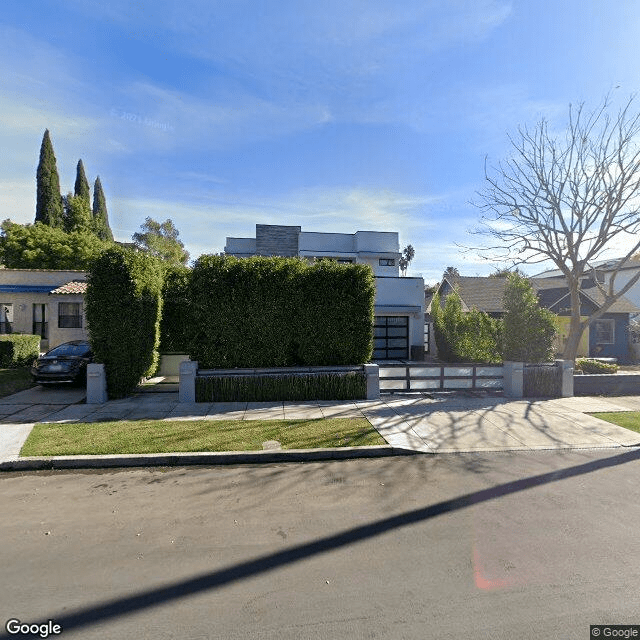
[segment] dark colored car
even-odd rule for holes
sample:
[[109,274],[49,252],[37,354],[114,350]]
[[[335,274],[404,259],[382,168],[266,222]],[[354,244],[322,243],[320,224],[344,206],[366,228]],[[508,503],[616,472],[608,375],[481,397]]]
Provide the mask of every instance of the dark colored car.
[[71,383],[86,384],[86,376],[87,364],[91,362],[93,357],[90,342],[78,340],[61,344],[39,357],[34,363],[31,369],[31,375],[35,383],[46,384]]

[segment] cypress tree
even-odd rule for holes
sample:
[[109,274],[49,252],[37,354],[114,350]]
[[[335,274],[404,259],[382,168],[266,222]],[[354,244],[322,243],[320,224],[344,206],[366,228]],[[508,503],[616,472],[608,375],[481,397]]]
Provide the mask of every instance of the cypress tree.
[[74,191],[74,195],[80,197],[85,201],[88,208],[91,208],[90,187],[85,172],[82,160],[80,159],[77,165],[77,171]]
[[40,157],[37,172],[37,196],[35,222],[41,222],[50,226],[61,228],[63,224],[63,207],[55,155],[48,128],[44,134],[40,151]]
[[102,240],[108,240],[113,241],[113,235],[108,222],[108,214],[106,205],[106,201],[99,176],[98,176],[94,184],[93,205],[93,214],[95,233]]

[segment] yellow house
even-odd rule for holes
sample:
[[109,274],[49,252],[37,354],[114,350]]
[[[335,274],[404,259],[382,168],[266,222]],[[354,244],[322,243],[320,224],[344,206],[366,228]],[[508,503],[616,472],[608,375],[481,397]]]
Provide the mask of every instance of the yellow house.
[[86,291],[86,273],[82,271],[62,271],[0,268],[0,333],[16,333],[41,335],[41,350],[45,351],[69,340],[88,339],[84,306],[84,295]]

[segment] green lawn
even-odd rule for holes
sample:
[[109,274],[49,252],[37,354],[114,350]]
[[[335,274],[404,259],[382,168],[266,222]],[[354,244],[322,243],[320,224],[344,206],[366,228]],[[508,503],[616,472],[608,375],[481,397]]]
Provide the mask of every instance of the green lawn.
[[595,417],[628,429],[640,433],[640,412],[606,412],[604,413],[595,413],[589,414]]
[[333,419],[293,420],[185,420],[181,421],[149,420],[88,423],[36,424],[21,451],[21,456],[39,456],[93,454],[120,454],[211,451],[238,451],[261,450],[263,441],[276,440],[286,449],[382,445],[387,444],[365,418],[338,418]]
[[34,386],[28,368],[6,368],[4,369],[0,369],[0,397],[4,397],[29,388]]

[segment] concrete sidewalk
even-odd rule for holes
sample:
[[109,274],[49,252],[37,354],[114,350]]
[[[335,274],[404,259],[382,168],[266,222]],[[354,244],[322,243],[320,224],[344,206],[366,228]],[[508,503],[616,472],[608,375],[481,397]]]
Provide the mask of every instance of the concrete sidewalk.
[[[80,389],[46,389],[35,387],[0,400],[0,468],[35,468],[52,465],[52,460],[59,466],[122,466],[146,464],[217,463],[313,459],[415,453],[436,453],[591,448],[610,448],[640,445],[640,434],[588,416],[587,412],[640,410],[640,396],[511,400],[500,397],[476,397],[464,394],[402,395],[385,395],[380,400],[344,402],[197,403],[191,404],[178,403],[178,393],[140,393],[132,397],[99,405],[84,405],[84,392]],[[19,452],[35,422],[96,422],[125,419],[209,420],[230,419],[308,419],[330,417],[366,417],[390,446],[296,451],[273,451],[189,454],[148,454],[136,456],[70,456],[63,459],[19,459]]]

